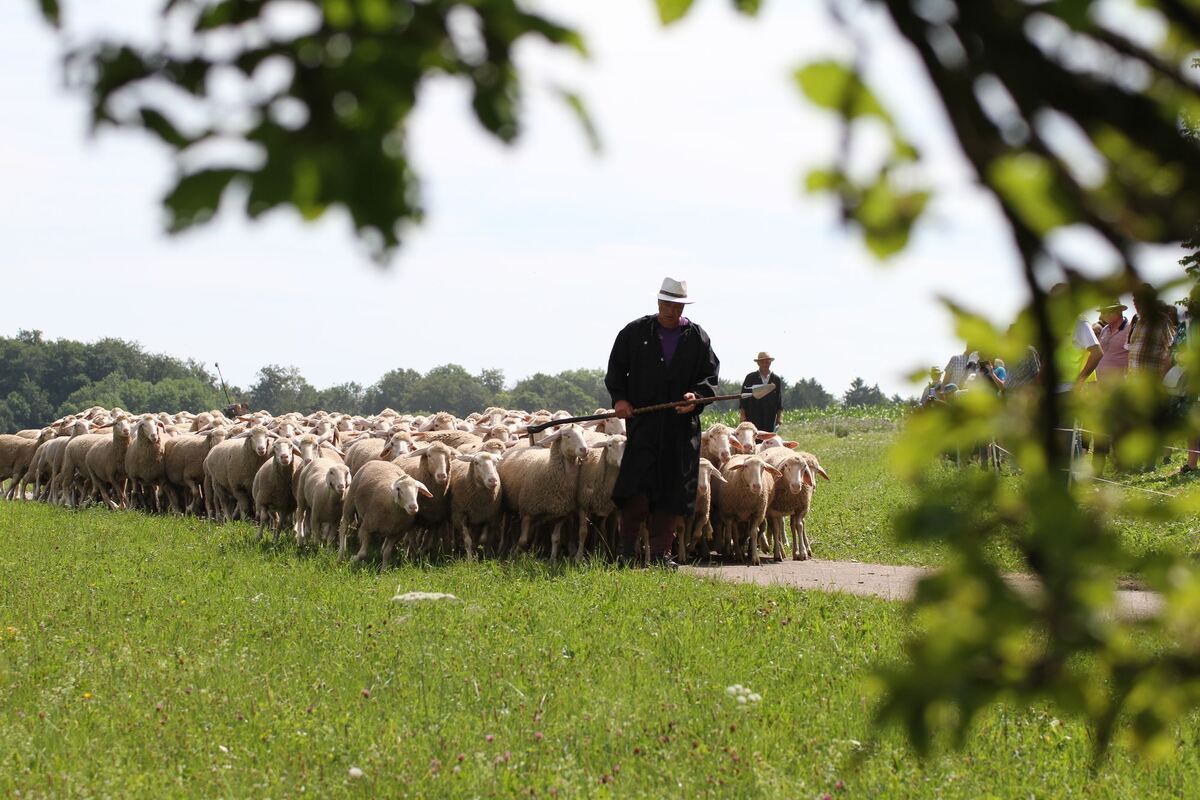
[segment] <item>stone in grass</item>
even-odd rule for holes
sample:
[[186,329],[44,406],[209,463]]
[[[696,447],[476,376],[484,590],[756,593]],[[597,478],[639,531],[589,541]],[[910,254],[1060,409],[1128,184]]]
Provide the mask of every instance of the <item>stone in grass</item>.
[[450,600],[457,600],[458,598],[452,594],[433,592],[416,591],[404,592],[398,587],[396,595],[392,598],[393,602],[402,602],[407,603],[427,601]]
[[363,770],[356,766],[351,766],[348,771],[348,774],[351,779],[358,779],[363,778],[364,774]]

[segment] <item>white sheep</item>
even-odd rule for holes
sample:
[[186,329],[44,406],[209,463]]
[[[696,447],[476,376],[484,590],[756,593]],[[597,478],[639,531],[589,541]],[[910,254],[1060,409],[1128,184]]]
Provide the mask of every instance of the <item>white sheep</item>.
[[165,447],[164,437],[165,425],[154,415],[146,414],[139,418],[134,427],[133,438],[126,451],[125,470],[130,486],[129,493],[131,504],[150,510],[161,510],[160,489],[166,476],[163,460]]
[[[170,488],[172,506],[178,511],[199,514],[207,506],[204,491],[204,461],[210,450],[227,439],[227,429],[223,426],[210,427],[197,434],[168,437],[164,447],[164,464],[166,472],[166,486]],[[182,501],[176,499],[182,494]]]
[[289,523],[296,506],[293,490],[294,465],[292,456],[300,452],[289,438],[279,437],[271,444],[271,457],[259,466],[252,482],[251,491],[258,525],[256,541],[261,540],[265,526],[270,525],[274,533],[273,543],[277,543],[283,527]]
[[269,456],[271,435],[263,425],[255,425],[250,429],[231,436],[211,449],[204,461],[206,505],[211,502],[212,507],[207,509],[210,516],[219,520],[239,519],[248,520],[254,519],[251,491],[254,478],[260,466]]
[[22,431],[15,435],[0,435],[0,487],[6,478],[12,480],[4,494],[5,499],[24,499],[25,477],[33,460],[35,453],[40,446],[57,435],[53,428],[47,427],[35,433],[33,437],[22,436]]
[[451,530],[461,532],[467,559],[474,561],[476,546],[486,546],[491,531],[500,521],[502,491],[498,470],[501,456],[493,452],[482,450],[472,454],[458,454],[450,465],[449,495]]
[[712,482],[726,482],[720,470],[705,458],[701,458],[698,469],[696,502],[692,516],[684,521],[684,528],[677,540],[677,555],[679,563],[686,563],[689,556],[689,550],[694,550],[699,544],[703,543],[705,558],[711,558],[713,539],[713,528],[711,516],[712,502]]
[[372,461],[363,466],[354,476],[344,499],[342,515],[338,530],[339,542],[338,550],[339,558],[346,558],[349,526],[356,521],[360,548],[352,560],[358,562],[367,558],[372,537],[377,535],[383,538],[381,570],[386,569],[398,540],[414,527],[419,508],[418,496],[431,497],[430,491],[419,481],[406,474],[402,468],[392,462]]
[[718,527],[722,542],[732,546],[732,550],[744,552],[750,563],[757,566],[760,562],[758,543],[758,529],[765,519],[774,480],[781,476],[778,470],[767,463],[761,455],[738,455],[732,457],[720,470],[725,483],[717,483],[712,486],[718,512]]
[[567,520],[575,518],[577,489],[581,463],[589,447],[578,425],[567,425],[543,438],[539,446],[514,448],[505,455],[499,467],[505,506],[520,518],[521,532],[517,547],[526,551],[530,546],[534,523],[552,522],[551,559],[557,559],[560,550],[562,529]]
[[344,498],[351,484],[351,475],[348,467],[339,460],[318,458],[304,464],[297,474],[296,495],[296,520],[298,540],[332,543],[336,535],[338,523],[342,515]]
[[445,541],[449,519],[448,487],[449,483],[450,465],[457,454],[453,448],[442,442],[436,442],[420,448],[395,461],[408,474],[426,486],[431,495],[422,505],[418,517],[418,525],[426,530],[426,540],[420,551],[428,553],[434,544]]
[[589,441],[589,449],[581,465],[576,494],[579,525],[575,560],[581,563],[585,556],[589,528],[593,523],[604,538],[605,543],[611,547],[615,537],[615,531],[610,523],[616,520],[616,507],[612,500],[612,494],[616,481],[626,444],[626,436],[615,433],[598,441]]

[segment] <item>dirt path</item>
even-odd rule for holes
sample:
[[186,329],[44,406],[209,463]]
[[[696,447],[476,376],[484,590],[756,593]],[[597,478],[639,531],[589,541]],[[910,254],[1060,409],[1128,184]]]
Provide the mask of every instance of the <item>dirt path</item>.
[[[927,568],[812,559],[807,561],[786,561],[757,567],[724,565],[682,567],[681,571],[693,575],[736,582],[748,582],[763,585],[783,585],[796,588],[846,592],[857,595],[878,597],[890,600],[907,600],[912,596],[916,581],[933,570]],[[1117,591],[1117,613],[1124,618],[1144,618],[1158,614],[1163,605],[1162,597],[1156,592],[1126,589]],[[1030,593],[1038,591],[1037,582],[1028,575],[1010,574],[1005,577],[1019,592]]]

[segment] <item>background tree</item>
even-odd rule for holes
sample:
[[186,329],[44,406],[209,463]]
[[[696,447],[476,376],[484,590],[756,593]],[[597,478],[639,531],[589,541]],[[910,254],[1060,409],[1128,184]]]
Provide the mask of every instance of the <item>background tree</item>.
[[281,414],[291,410],[306,414],[316,410],[317,405],[317,391],[300,373],[297,367],[291,366],[268,365],[259,370],[256,382],[249,388],[248,401],[252,410],[264,409],[274,414]]
[[784,407],[788,409],[818,409],[825,408],[833,404],[835,400],[834,396],[830,393],[815,379],[801,379],[791,383],[785,383],[784,394]]
[[377,413],[387,408],[399,411],[411,407],[412,390],[421,379],[421,374],[413,369],[397,368],[387,372],[374,384],[366,390],[363,400],[366,413]]
[[877,384],[873,386],[867,386],[862,378],[856,377],[843,395],[842,404],[847,407],[854,407],[872,405],[882,405],[888,402],[886,396],[882,393]]

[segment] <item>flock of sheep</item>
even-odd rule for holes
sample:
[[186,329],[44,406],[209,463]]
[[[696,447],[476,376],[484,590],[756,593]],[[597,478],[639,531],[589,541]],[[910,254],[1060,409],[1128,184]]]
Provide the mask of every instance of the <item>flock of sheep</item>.
[[[460,554],[471,560],[482,554],[503,556],[515,550],[584,559],[590,553],[611,556],[616,552],[616,515],[611,495],[625,446],[624,422],[617,419],[557,426],[529,435],[526,427],[568,416],[567,412],[520,412],[491,408],[461,420],[443,411],[427,417],[385,412],[369,417],[325,413],[272,415],[262,412],[227,418],[220,412],[130,415],[120,410],[95,407],[36,429],[0,436],[0,489],[8,479],[5,499],[36,499],[71,508],[89,503],[159,512],[202,514],[216,521],[257,521],[259,539],[269,527],[276,541],[286,528],[301,546],[337,543],[339,557],[346,558],[350,536],[358,536],[357,561],[369,557],[373,541],[381,546],[381,568],[387,567],[398,544],[408,557]],[[763,547],[776,561],[785,558],[786,519],[790,520],[792,557],[799,560],[812,556],[803,522],[811,504],[816,475],[829,479],[814,455],[795,450],[797,445],[743,423],[734,429],[717,423],[703,433],[696,510],[676,536],[678,560],[713,556],[759,564]]]

